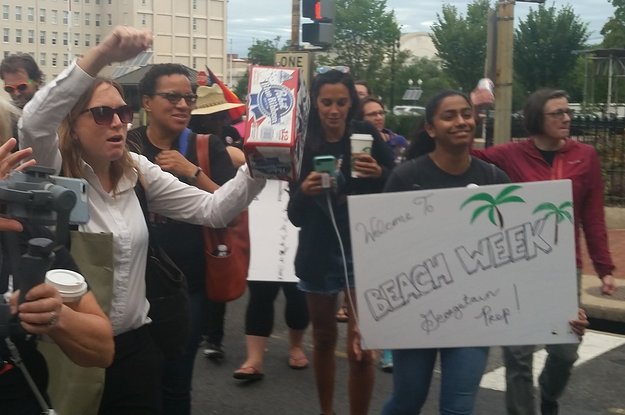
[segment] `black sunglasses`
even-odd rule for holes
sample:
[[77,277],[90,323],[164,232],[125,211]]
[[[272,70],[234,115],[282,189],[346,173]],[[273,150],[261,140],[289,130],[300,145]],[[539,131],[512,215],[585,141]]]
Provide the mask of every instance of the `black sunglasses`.
[[15,85],[6,85],[4,86],[4,90],[9,94],[13,94],[17,91],[21,93],[25,92],[30,84],[32,83],[32,80],[30,80],[26,83],[22,83]]
[[188,106],[193,106],[197,102],[198,96],[192,93],[187,94],[183,94],[170,92],[157,92],[153,94],[165,98],[168,102],[174,105],[178,104],[183,98]]
[[81,114],[90,111],[96,124],[103,125],[110,125],[112,122],[114,114],[117,114],[120,119],[122,123],[129,123],[133,120],[134,113],[133,109],[128,105],[124,105],[117,108],[113,108],[108,106],[103,106],[93,107],[82,111]]

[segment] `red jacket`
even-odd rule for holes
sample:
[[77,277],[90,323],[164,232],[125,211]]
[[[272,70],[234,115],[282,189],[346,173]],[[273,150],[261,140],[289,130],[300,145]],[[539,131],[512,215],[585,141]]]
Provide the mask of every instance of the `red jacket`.
[[513,182],[522,182],[564,179],[571,179],[573,190],[573,201],[575,224],[576,254],[577,268],[582,268],[579,241],[579,229],[583,228],[589,253],[595,270],[600,277],[611,274],[614,268],[608,247],[603,204],[604,199],[603,184],[598,156],[593,147],[570,139],[566,140],[565,145],[556,153],[552,167],[547,163],[531,139],[523,141],[494,146],[484,150],[473,150],[472,154],[497,166],[507,173]]

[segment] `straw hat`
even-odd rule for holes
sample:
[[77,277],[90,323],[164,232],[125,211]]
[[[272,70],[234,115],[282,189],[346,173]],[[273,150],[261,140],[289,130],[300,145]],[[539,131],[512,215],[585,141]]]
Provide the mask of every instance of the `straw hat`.
[[198,86],[196,93],[198,97],[195,109],[192,110],[192,115],[205,115],[240,107],[244,106],[246,104],[238,103],[230,103],[226,101],[224,94],[219,85],[215,84],[211,86]]

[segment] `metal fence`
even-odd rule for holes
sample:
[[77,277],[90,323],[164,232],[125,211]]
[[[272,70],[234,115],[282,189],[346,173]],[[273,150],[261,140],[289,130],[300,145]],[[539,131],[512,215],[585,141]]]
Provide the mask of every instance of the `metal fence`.
[[[586,116],[581,115],[573,118],[571,126],[571,138],[595,147],[599,155],[605,188],[605,204],[613,206],[625,206],[625,118]],[[513,116],[511,128],[513,140],[523,140],[527,135],[523,126],[523,118]],[[487,137],[492,137],[492,119],[488,119]]]

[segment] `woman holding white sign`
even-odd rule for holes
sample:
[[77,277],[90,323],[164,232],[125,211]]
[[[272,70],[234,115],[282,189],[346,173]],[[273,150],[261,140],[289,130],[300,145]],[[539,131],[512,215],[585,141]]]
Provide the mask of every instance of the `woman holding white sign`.
[[[335,351],[338,334],[336,316],[338,294],[343,291],[353,299],[353,270],[346,195],[376,193],[382,190],[385,180],[394,163],[392,152],[374,127],[367,123],[352,122],[358,106],[358,99],[353,80],[344,66],[319,73],[313,81],[308,129],[299,181],[291,185],[288,215],[292,223],[300,228],[298,248],[295,260],[295,271],[300,280],[300,289],[306,292],[309,313],[313,328],[313,364],[321,409],[324,414],[333,414],[333,405],[335,370]],[[351,415],[367,414],[374,382],[374,361],[372,351],[361,351],[354,303],[350,300],[351,309],[348,324],[349,395]],[[359,137],[360,151],[350,149],[354,136]]]
[[[394,170],[388,180],[385,188],[385,192],[409,191],[417,189],[430,189],[464,187],[471,184],[486,185],[506,183],[510,181],[504,172],[490,164],[471,157],[469,152],[474,136],[475,124],[471,103],[464,94],[454,91],[443,91],[431,99],[425,109],[425,130],[436,144],[433,152],[405,162]],[[458,347],[437,349],[410,349],[394,350],[393,393],[383,410],[383,415],[411,415],[418,414],[426,400],[437,355],[440,354],[442,376],[440,398],[440,413],[446,415],[472,414],[481,377],[486,366],[488,355],[488,347]]]

